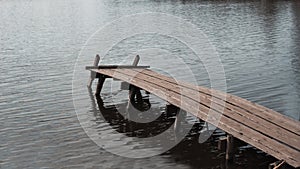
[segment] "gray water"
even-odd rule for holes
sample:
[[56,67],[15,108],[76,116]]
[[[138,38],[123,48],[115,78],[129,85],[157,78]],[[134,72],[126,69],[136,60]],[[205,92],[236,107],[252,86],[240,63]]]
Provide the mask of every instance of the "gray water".
[[[187,155],[181,158],[181,152],[171,152],[145,159],[133,159],[117,156],[107,152],[99,147],[89,138],[81,127],[77,118],[73,103],[73,96],[77,96],[88,113],[92,113],[93,102],[90,98],[86,89],[75,89],[72,96],[72,81],[74,66],[82,48],[90,36],[104,25],[123,16],[143,12],[162,12],[180,17],[198,26],[206,35],[218,52],[225,71],[226,78],[227,92],[231,93],[272,109],[297,120],[300,118],[300,2],[294,1],[213,1],[130,0],[126,1],[97,0],[26,0],[22,1],[12,0],[0,0],[0,61],[1,65],[0,88],[0,168],[137,168],[219,168],[223,165],[212,150],[206,150],[206,146],[198,147],[200,152],[189,151],[182,153]],[[193,53],[185,52],[185,47],[166,37],[151,38],[152,34],[133,37],[120,43],[109,52],[109,57],[104,58],[103,63],[114,63],[139,50],[143,47],[153,45],[185,55],[183,59],[195,75],[197,84],[209,86],[209,79],[201,63],[194,59]],[[178,79],[188,80],[185,70],[178,70],[177,61],[170,59],[165,63],[165,53],[153,53],[157,58],[153,60],[141,54],[143,63],[156,67],[161,71],[171,72]],[[104,120],[90,120],[92,126],[108,133],[112,132]],[[110,104],[111,98],[109,92],[110,88],[106,84],[103,94],[103,99],[106,104]],[[102,51],[90,51],[91,55],[87,55],[82,60],[89,61],[92,65],[95,54]],[[89,73],[83,70],[81,78],[82,83],[86,83]],[[156,99],[153,107],[159,109],[164,103]],[[125,103],[127,98],[117,97],[119,105]],[[78,65],[85,64],[79,59]],[[188,141],[183,145],[190,145]]]

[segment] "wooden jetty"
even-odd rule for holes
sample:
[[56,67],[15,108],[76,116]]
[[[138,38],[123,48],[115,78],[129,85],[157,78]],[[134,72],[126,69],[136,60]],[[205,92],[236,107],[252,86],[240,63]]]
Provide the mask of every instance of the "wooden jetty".
[[[218,127],[227,133],[227,144],[226,157],[229,161],[233,158],[234,148],[233,140],[237,138],[271,155],[281,161],[280,164],[286,163],[296,168],[300,167],[300,122],[290,118],[272,110],[239,97],[230,94],[180,81],[153,71],[147,66],[137,66],[139,59],[138,55],[132,65],[106,65],[98,66],[100,57],[97,55],[93,66],[86,67],[91,73],[91,80],[87,86],[91,86],[93,79],[99,78],[96,95],[100,94],[103,84],[106,78],[112,78],[120,80],[129,84],[131,91],[138,91],[142,89],[163,99],[175,106],[190,113],[199,118]],[[214,117],[221,117],[215,120]]]

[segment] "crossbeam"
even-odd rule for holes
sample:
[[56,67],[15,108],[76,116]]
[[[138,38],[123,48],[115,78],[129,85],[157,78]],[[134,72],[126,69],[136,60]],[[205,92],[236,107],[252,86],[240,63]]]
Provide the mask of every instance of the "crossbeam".
[[129,69],[131,68],[136,69],[143,69],[150,68],[150,66],[142,66],[126,65],[100,65],[98,66],[86,66],[85,68],[86,70],[95,69],[126,69],[124,68]]

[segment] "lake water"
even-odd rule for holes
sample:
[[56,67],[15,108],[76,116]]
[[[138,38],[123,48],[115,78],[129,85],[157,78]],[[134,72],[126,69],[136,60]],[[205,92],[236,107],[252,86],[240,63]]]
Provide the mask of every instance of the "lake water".
[[[249,1],[146,0],[85,0],[0,0],[0,82],[0,168],[147,168],[224,168],[224,154],[215,150],[217,142],[212,141],[201,144],[197,143],[196,134],[191,134],[177,146],[164,154],[142,159],[133,159],[114,155],[97,146],[87,135],[79,123],[76,112],[85,112],[91,118],[84,120],[95,130],[113,136],[113,130],[110,126],[120,129],[123,119],[116,119],[113,104],[122,105],[126,104],[126,93],[113,88],[112,95],[110,85],[104,87],[102,97],[104,104],[111,108],[106,111],[112,114],[104,117],[114,119],[109,122],[97,115],[99,107],[90,96],[87,88],[74,88],[73,74],[79,84],[86,84],[90,73],[83,70],[87,63],[92,65],[95,55],[104,51],[97,51],[97,45],[92,41],[86,44],[91,35],[105,25],[123,16],[139,13],[164,13],[178,17],[195,25],[204,33],[214,47],[222,63],[226,79],[226,87],[228,92],[265,106],[297,120],[300,118],[300,1],[277,1],[273,0]],[[141,54],[141,64],[146,64],[161,72],[170,74],[176,78],[209,87],[210,82],[204,66],[187,47],[170,37],[143,34],[130,37],[115,45],[103,59],[103,63],[131,62],[136,54]],[[237,163],[228,168],[263,168],[273,160],[258,151],[247,147],[240,149],[237,155]],[[165,103],[153,96],[152,105],[153,111],[159,112]],[[180,66],[178,59],[172,59],[172,54],[177,54],[189,71]],[[79,100],[80,108],[75,110],[73,102],[74,97]],[[73,71],[81,65],[83,72]],[[126,145],[132,145],[135,141],[129,140]],[[120,31],[127,30],[125,26],[119,27]],[[111,146],[117,149],[123,148],[113,145],[113,140]],[[190,79],[190,70],[195,80]],[[223,134],[216,132],[215,137]],[[150,147],[144,151],[152,151]],[[168,122],[161,120],[168,126]]]

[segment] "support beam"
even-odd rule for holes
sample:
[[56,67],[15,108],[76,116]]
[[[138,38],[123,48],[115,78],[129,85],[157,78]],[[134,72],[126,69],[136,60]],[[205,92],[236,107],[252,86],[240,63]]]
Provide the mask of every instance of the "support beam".
[[97,66],[86,66],[85,68],[86,70],[95,69],[143,69],[150,68],[150,66],[141,66],[125,65],[101,65]]
[[106,77],[105,75],[99,75],[98,84],[97,86],[95,95],[98,96],[100,95],[103,85],[105,81]]
[[[140,90],[141,89],[133,85],[129,85],[129,104],[136,105],[134,104],[135,100],[135,96],[137,100],[137,105],[139,106],[143,103],[142,96]],[[140,59],[140,57],[141,56],[137,55],[134,60],[132,66],[137,66]]]
[[178,114],[179,110],[179,108],[178,107],[171,104],[167,103],[165,109],[165,110],[167,117],[177,116],[176,115]]
[[132,64],[132,66],[137,66],[140,59],[140,56],[138,55],[137,54]]
[[[138,105],[142,104],[143,100],[142,101],[142,96],[140,90],[141,89],[135,86],[131,85],[130,84],[130,88],[132,88],[132,91],[133,89],[135,95],[136,95]],[[138,56],[137,54],[133,62],[132,66],[137,66],[139,62],[140,58],[139,54]]]
[[[132,66],[136,67],[137,66],[140,59],[140,56],[138,55],[137,54],[132,64]],[[129,85],[129,90],[133,90],[133,86],[132,88],[133,85]],[[130,94],[130,91],[129,92]]]
[[227,140],[226,153],[226,159],[228,162],[232,162],[234,157],[234,149],[235,151],[234,144],[234,137],[232,135],[228,134],[227,136]]
[[[142,107],[143,102],[142,95],[140,90],[141,89],[135,86],[131,85],[130,87],[129,94],[129,99],[132,105],[139,106],[137,107]],[[135,103],[135,99],[136,97],[136,102],[138,103]]]
[[[141,56],[137,55],[136,56],[132,64],[133,65],[129,65],[133,68],[137,68],[138,67],[145,68],[149,68],[149,66],[147,67],[141,66],[137,66],[140,59],[140,57]],[[130,86],[131,86],[129,83],[125,82],[121,82],[121,89],[124,90],[130,90]]]
[[226,137],[223,137],[219,139],[218,142],[218,150],[224,152],[226,151],[226,147],[227,139]]
[[[176,112],[176,116],[174,124],[174,129],[175,135],[178,135],[180,134],[180,129],[182,125],[182,121],[185,120],[186,114],[184,111],[180,111],[180,108],[178,107],[176,107],[174,108]],[[178,136],[174,136],[176,137]]]
[[[90,79],[87,86],[90,88],[92,85],[92,83],[96,76],[96,72],[91,71]],[[96,67],[97,66],[98,66],[100,60],[100,56],[97,54],[95,57],[94,64],[92,65]]]

